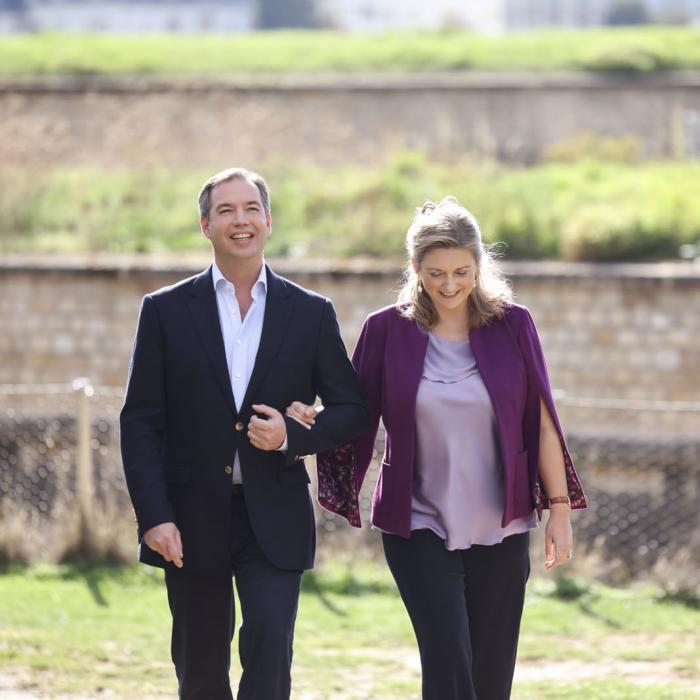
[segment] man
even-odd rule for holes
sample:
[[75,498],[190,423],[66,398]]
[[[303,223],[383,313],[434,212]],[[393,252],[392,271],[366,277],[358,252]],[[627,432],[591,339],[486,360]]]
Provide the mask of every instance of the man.
[[[359,385],[343,345],[331,302],[276,275],[264,264],[263,249],[272,229],[268,189],[261,176],[243,169],[229,169],[209,178],[199,194],[200,226],[213,247],[214,263],[203,273],[143,297],[131,362],[125,404],[121,414],[121,442],[125,475],[138,522],[141,562],[163,567],[173,622],[171,651],[179,683],[179,697],[188,700],[231,700],[229,677],[230,647],[234,632],[233,578],[236,584],[242,615],[239,644],[242,671],[237,698],[241,700],[289,699],[293,633],[302,571],[314,566],[315,528],[305,466],[300,456],[342,444],[362,432],[368,416]],[[310,430],[281,413],[296,399],[312,405],[318,395],[325,406]]]

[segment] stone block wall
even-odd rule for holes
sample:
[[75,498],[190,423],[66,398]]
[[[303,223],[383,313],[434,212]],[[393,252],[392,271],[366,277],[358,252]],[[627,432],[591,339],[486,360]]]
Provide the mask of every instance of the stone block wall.
[[[519,302],[531,308],[545,348],[554,386],[572,396],[649,401],[700,402],[700,270],[692,265],[599,265],[548,263],[513,263],[505,266]],[[98,385],[123,386],[140,302],[142,295],[195,273],[208,263],[207,258],[180,264],[151,263],[142,259],[75,261],[24,259],[12,258],[0,263],[0,384],[46,384],[70,382],[74,377],[85,376]],[[368,267],[359,271],[351,266],[315,266],[270,261],[280,273],[333,299],[347,346],[352,349],[363,321],[368,312],[393,302],[400,271],[396,265]]]
[[234,163],[256,167],[293,160],[323,164],[376,163],[397,150],[418,149],[437,159],[474,156],[521,163],[537,162],[548,147],[590,131],[613,137],[634,136],[645,158],[696,156],[698,134],[688,117],[700,111],[700,76],[694,72],[632,77],[575,73],[468,73],[458,74],[257,77],[249,80],[165,80],[157,78],[71,77],[24,80],[10,77],[0,81],[0,162],[19,167],[73,166],[202,168],[221,169]]

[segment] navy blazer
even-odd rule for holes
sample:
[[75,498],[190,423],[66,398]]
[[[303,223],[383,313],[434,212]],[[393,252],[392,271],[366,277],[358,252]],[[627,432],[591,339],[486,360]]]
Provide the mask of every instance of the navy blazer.
[[[125,403],[121,415],[121,442],[124,470],[139,529],[139,540],[147,529],[164,522],[175,522],[182,533],[184,568],[201,570],[231,565],[231,473],[235,452],[239,451],[248,513],[258,543],[269,560],[282,569],[306,569],[314,565],[315,527],[308,487],[309,478],[301,456],[349,441],[366,427],[367,411],[357,379],[340,336],[334,309],[329,301],[267,270],[267,296],[261,339],[252,375],[239,413],[235,408],[210,268],[203,273],[143,297],[129,373]],[[287,417],[288,453],[258,450],[250,443],[246,432],[254,404],[266,404],[282,411],[296,399],[311,405],[319,395],[325,407],[310,431]],[[141,542],[140,560],[156,566],[173,566]]]
[[[428,343],[428,335],[420,330],[415,321],[403,317],[395,305],[372,313],[366,320],[352,358],[370,410],[369,428],[351,444],[318,456],[319,480],[319,502],[325,507],[348,518],[351,523],[359,526],[358,494],[373,455],[379,420],[383,421],[386,432],[385,449],[373,498],[371,522],[384,531],[409,537],[410,531],[415,439],[415,404]],[[532,317],[525,307],[513,304],[502,317],[470,331],[469,338],[479,372],[491,399],[496,419],[504,489],[503,528],[514,519],[547,507],[547,496],[538,474],[540,427],[540,397],[544,400],[558,432],[563,453],[569,494],[573,508],[586,508],[586,500],[572,462],[556,412],[543,353]]]

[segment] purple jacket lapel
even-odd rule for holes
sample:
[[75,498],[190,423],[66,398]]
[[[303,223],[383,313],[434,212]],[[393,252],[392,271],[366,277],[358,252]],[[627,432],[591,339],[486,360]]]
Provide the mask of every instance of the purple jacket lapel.
[[388,389],[392,400],[384,408],[389,411],[394,407],[400,410],[400,414],[413,421],[417,391],[422,374],[429,339],[428,335],[420,330],[415,322],[404,322],[397,324],[396,332],[388,338],[387,358],[391,361],[390,385]]

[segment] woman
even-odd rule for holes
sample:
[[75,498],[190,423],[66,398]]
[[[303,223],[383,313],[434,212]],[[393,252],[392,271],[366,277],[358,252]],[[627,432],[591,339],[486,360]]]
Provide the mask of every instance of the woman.
[[[571,509],[587,506],[556,415],[544,359],[534,324],[527,308],[513,304],[510,289],[485,249],[476,219],[450,196],[437,204],[428,202],[417,214],[405,239],[410,260],[398,304],[368,316],[352,358],[372,416],[369,429],[350,446],[318,456],[320,503],[359,526],[357,495],[371,460],[380,417],[386,429],[385,451],[374,495],[371,523],[382,532],[385,555],[413,625],[420,651],[424,700],[505,700],[510,696],[526,582],[529,575],[529,530],[535,527],[544,507],[551,508],[546,527],[545,568],[552,569],[572,558]],[[288,408],[288,415],[311,425],[314,412],[297,402]]]

